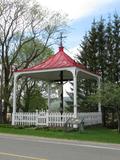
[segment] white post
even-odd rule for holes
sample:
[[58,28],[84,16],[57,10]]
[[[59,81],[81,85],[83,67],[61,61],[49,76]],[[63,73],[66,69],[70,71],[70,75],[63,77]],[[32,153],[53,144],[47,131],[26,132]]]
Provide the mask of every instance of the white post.
[[38,126],[38,110],[36,110],[36,121],[35,125]]
[[74,86],[74,118],[77,118],[77,73],[75,69],[73,76]]
[[50,107],[50,93],[51,95],[50,88],[50,83],[48,83],[48,108],[47,108],[49,111]]
[[47,109],[46,114],[46,126],[49,126],[49,111]]
[[16,81],[17,83],[17,76],[14,72],[14,82],[13,95],[13,107],[12,120],[12,125],[15,125],[15,120],[16,106],[16,95],[17,85]]
[[[98,105],[98,112],[101,112],[101,102],[99,100]],[[98,78],[98,89],[100,89],[101,85],[101,78]]]

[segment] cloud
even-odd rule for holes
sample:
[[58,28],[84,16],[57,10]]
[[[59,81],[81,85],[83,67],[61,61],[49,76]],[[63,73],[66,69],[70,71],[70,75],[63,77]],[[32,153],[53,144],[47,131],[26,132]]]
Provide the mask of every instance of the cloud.
[[94,11],[95,11],[99,8],[109,4],[115,1],[116,0],[37,0],[41,5],[47,7],[49,9],[55,10],[58,11],[63,12],[68,15],[70,19],[76,19],[84,17],[92,13],[94,13]]
[[79,55],[79,51],[78,50],[79,46],[74,46],[76,47],[65,49],[67,48],[64,49],[66,54],[70,56],[71,58],[76,59],[76,56]]

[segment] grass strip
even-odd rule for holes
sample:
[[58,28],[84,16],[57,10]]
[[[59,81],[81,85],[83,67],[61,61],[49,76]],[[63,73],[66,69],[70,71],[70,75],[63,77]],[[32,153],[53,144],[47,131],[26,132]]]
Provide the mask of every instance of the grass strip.
[[43,128],[39,129],[31,128],[14,128],[10,126],[6,126],[2,125],[2,127],[0,124],[0,133],[5,133],[21,135],[28,135],[42,137],[56,138],[65,139],[78,140],[91,141],[102,142],[111,143],[115,143],[120,144],[120,134],[115,130],[99,127],[94,127],[86,128],[83,132],[73,131],[66,132],[66,131],[59,129],[53,129],[49,128],[45,129]]

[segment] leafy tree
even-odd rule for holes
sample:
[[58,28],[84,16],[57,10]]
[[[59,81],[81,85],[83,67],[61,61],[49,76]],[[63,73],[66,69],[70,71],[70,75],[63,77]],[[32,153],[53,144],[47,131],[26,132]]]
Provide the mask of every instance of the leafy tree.
[[[17,93],[17,106],[18,106],[17,110],[21,109],[20,108],[25,111],[29,111],[30,105],[30,97],[32,97],[32,94],[36,95],[36,99],[38,96],[41,100],[42,96],[42,93],[45,89],[46,91],[46,83],[44,82],[37,81],[30,78],[21,77],[18,82],[19,87]],[[16,66],[20,66],[22,69],[30,53],[37,52],[40,53],[43,47],[43,44],[38,40],[40,39],[36,39],[29,42],[22,47],[20,51],[21,54],[19,54],[18,58],[16,63],[19,64]],[[30,63],[30,66],[32,66],[39,63],[53,54],[53,53],[52,49],[46,47],[46,48],[43,53],[44,54],[41,54],[35,59]],[[41,102],[40,108],[41,107],[42,109],[42,101],[44,104],[44,100],[39,102]],[[39,92],[37,92],[37,88],[39,88]],[[36,103],[32,106],[36,107]],[[32,105],[34,101],[35,102],[34,100],[32,103]],[[35,91],[36,89],[36,93]],[[23,102],[24,100],[24,104]]]
[[105,81],[106,76],[106,72],[107,56],[106,46],[105,31],[105,27],[104,20],[102,17],[98,23],[97,28],[97,49],[96,47],[97,51],[96,58],[98,63],[96,67],[96,70],[99,70],[101,74],[102,80],[103,81]]
[[92,95],[89,97],[89,101],[92,103],[98,103],[100,100],[103,106],[104,104],[104,107],[111,107],[116,110],[118,123],[118,131],[120,134],[120,97],[119,99],[120,95],[120,87],[117,83],[115,84],[116,83],[106,82],[108,83],[103,83],[101,87],[102,88],[98,90],[96,94]]
[[112,22],[111,18],[110,16],[106,27],[106,32],[105,30],[106,34],[105,36],[106,42],[106,47],[107,51],[106,49],[107,57],[107,62],[106,69],[107,75],[106,79],[108,82],[108,80],[112,82],[114,82],[114,73],[113,75],[114,71],[114,68],[113,70],[114,66],[113,65],[114,61],[113,46],[114,46],[113,39],[112,23]]
[[113,24],[112,29],[113,27],[113,56],[114,56],[113,60],[113,64],[114,68],[113,67],[114,73],[113,71],[114,78],[114,82],[115,82],[119,83],[120,77],[120,18],[116,13],[114,16]]
[[0,0],[0,51],[1,59],[3,74],[2,89],[1,99],[4,99],[4,121],[6,121],[6,119],[7,107],[10,106],[10,99],[12,91],[13,85],[12,79],[13,75],[13,67],[16,66],[17,59],[21,53],[21,48],[27,44],[27,43],[36,39],[36,38],[40,40],[41,41],[43,45],[42,49],[38,52],[36,49],[34,52],[30,52],[27,57],[26,62],[25,59],[20,63],[22,64],[17,67],[24,68],[25,68],[29,66],[33,60],[37,58],[40,54],[44,54],[43,53],[46,48],[46,47],[50,46],[52,38],[55,36],[55,33],[59,32],[61,28],[65,27],[65,17],[60,15],[59,13],[51,12],[47,10],[42,8],[39,4],[26,0],[15,0],[11,1],[7,0],[3,1],[4,0]]
[[119,63],[120,59],[120,17],[117,15],[119,14],[114,14],[112,19],[109,15],[108,22],[106,19],[106,22],[102,17],[99,21],[95,22],[95,19],[93,22],[90,31],[86,34],[85,35],[79,49],[80,54],[78,57],[78,61],[86,66],[87,69],[89,69],[95,73],[100,72],[102,77],[102,81],[106,81],[108,80],[114,82],[114,83],[119,82],[120,74],[120,67]]
[[[88,79],[90,80],[86,79],[88,80],[85,79],[82,79],[78,77],[77,82],[78,86],[77,84],[77,100],[78,108],[78,112],[90,112],[97,111],[97,107],[95,103],[95,106],[94,103],[91,107],[90,102],[89,104],[87,100],[86,102],[87,97],[89,96],[93,93],[95,93],[94,87],[95,81]],[[70,85],[71,83],[71,92],[67,92],[68,95],[70,99],[66,100],[66,102],[68,106],[66,109],[67,111],[72,112],[73,112],[73,99],[74,95],[73,90],[73,84],[71,81]],[[91,88],[93,90],[90,90],[90,86]],[[91,83],[91,86],[88,84]]]
[[22,103],[23,101],[23,111],[27,112],[31,112],[32,110],[32,112],[36,110],[37,109],[41,110],[42,109],[47,109],[46,99],[42,96],[41,91],[39,88],[39,87],[36,83],[33,88],[33,85],[31,90],[30,86],[29,89],[26,90],[26,94],[24,95],[23,99]]
[[[80,54],[77,57],[78,62],[83,64],[88,70],[93,72],[97,74],[101,74],[102,80],[102,82],[110,81],[114,83],[119,83],[120,81],[120,32],[120,19],[119,15],[115,13],[112,18],[109,16],[108,20],[101,17],[100,20],[97,21],[94,19],[90,29],[85,35],[80,45],[79,50]],[[82,101],[78,104],[82,106],[86,105],[85,97],[86,97],[94,93],[95,93],[97,86],[97,82],[93,80],[89,80],[81,79],[78,82],[78,99],[81,99],[81,94],[85,96],[84,97]],[[88,110],[89,112],[89,107]]]
[[[98,69],[98,61],[97,56],[98,52],[97,47],[98,49],[97,36],[98,38],[97,25],[95,19],[92,24],[91,29],[88,33],[87,35],[86,33],[81,44],[80,45],[80,50],[79,48],[80,55],[77,56],[77,58],[78,62],[83,64],[85,67],[87,69],[92,72],[94,72],[96,73]],[[84,102],[87,96],[94,92],[97,85],[96,81],[91,79],[81,79],[79,76],[78,78],[78,97],[78,110],[81,111],[91,111],[93,108],[93,111],[97,109],[96,108],[95,105],[92,109],[89,105],[90,104],[84,103]],[[68,93],[72,101],[68,102],[67,102],[69,106],[70,104],[71,102],[72,104],[73,107],[73,87],[71,89],[71,93]]]

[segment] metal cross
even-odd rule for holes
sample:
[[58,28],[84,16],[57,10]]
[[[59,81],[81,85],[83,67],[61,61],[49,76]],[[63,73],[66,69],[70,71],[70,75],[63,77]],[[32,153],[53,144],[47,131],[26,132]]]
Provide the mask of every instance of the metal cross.
[[60,39],[60,47],[63,47],[63,43],[61,42],[63,42],[63,38],[66,38],[66,36],[63,36],[63,33],[61,31],[60,35],[61,36],[56,39]]

